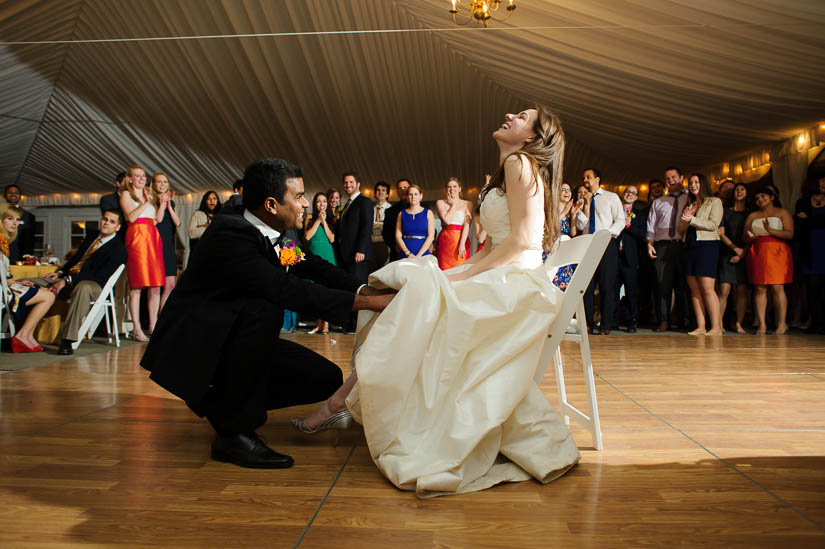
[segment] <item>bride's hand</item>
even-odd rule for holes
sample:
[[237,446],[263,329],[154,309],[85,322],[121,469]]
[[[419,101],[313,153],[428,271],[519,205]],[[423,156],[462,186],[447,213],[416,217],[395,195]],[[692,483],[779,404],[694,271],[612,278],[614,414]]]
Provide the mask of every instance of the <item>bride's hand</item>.
[[462,272],[460,273],[452,274],[447,276],[448,281],[452,284],[450,285],[455,285],[456,283],[467,279],[466,275]]

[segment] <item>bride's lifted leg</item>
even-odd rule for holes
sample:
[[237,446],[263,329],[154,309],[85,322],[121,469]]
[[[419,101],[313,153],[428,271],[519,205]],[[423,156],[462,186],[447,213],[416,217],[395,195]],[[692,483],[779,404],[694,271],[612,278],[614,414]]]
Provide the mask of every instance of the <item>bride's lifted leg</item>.
[[335,429],[346,428],[352,425],[352,418],[346,410],[346,399],[357,381],[357,374],[353,371],[338,390],[308,416],[304,418],[295,418],[291,421],[298,429],[306,433],[310,433],[328,429]]

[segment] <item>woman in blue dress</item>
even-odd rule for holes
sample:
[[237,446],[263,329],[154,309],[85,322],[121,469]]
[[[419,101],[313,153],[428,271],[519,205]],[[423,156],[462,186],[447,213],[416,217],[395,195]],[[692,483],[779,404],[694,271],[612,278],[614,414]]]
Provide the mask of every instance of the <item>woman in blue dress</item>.
[[421,202],[423,195],[421,188],[416,184],[411,184],[408,193],[409,207],[401,212],[397,219],[396,230],[396,241],[402,254],[408,257],[428,255],[435,235],[435,224],[433,212],[422,206]]
[[[572,189],[570,185],[566,183],[562,183],[560,190],[560,199],[559,203],[560,215],[561,241],[568,240],[575,235],[575,226],[571,226],[570,219],[575,216],[578,210],[579,204],[572,201]],[[558,268],[553,280],[553,284],[563,291],[566,290],[575,269],[575,265],[565,265]]]

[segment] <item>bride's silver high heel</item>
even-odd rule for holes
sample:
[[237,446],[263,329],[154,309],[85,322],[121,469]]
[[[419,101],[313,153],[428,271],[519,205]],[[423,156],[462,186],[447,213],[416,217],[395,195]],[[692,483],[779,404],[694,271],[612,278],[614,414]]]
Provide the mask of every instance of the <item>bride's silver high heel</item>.
[[309,428],[304,418],[292,418],[291,423],[304,434],[314,434],[322,431],[335,429],[340,430],[349,428],[353,425],[354,421],[352,416],[348,410],[344,410],[333,414],[320,423],[316,428]]

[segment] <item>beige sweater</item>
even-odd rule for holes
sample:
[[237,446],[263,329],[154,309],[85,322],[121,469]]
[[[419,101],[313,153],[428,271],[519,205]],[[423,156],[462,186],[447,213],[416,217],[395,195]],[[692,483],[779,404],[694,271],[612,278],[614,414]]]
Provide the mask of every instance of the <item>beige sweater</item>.
[[707,197],[702,203],[689,223],[680,220],[678,227],[678,232],[684,235],[688,230],[691,225],[695,228],[698,241],[705,241],[720,240],[718,230],[723,218],[724,209],[721,199],[714,197]]

